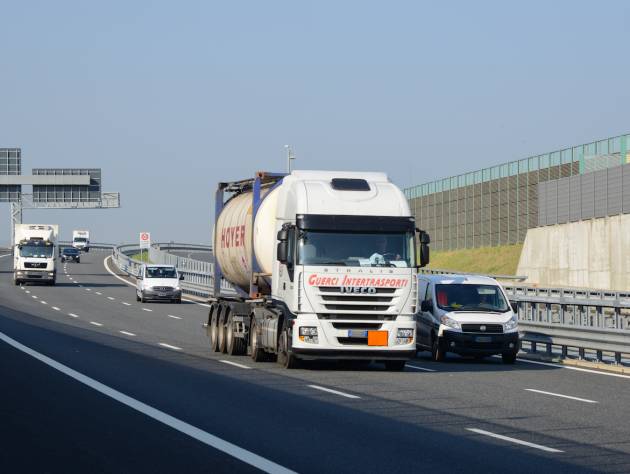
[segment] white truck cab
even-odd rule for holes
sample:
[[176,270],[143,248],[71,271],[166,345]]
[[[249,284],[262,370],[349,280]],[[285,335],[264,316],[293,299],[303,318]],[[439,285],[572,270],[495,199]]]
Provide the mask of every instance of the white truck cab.
[[169,265],[146,264],[142,266],[136,282],[136,297],[137,301],[145,302],[151,300],[156,300],[169,301],[177,303],[181,303],[182,292],[179,281],[184,279],[183,275],[180,275],[175,266]]
[[430,350],[435,361],[443,360],[447,352],[479,358],[500,354],[504,363],[514,363],[519,348],[518,327],[518,318],[504,290],[497,281],[489,277],[464,275],[418,275],[419,310],[416,321],[418,350]]

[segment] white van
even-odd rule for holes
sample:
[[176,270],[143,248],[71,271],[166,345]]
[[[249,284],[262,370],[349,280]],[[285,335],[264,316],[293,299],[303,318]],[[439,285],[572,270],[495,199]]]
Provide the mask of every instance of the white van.
[[517,316],[505,292],[496,280],[482,276],[452,275],[420,275],[418,278],[419,311],[416,318],[417,349],[431,351],[433,360],[442,362],[447,352],[479,358],[500,354],[504,363],[514,364],[519,347]]
[[136,300],[143,302],[150,300],[166,300],[177,303],[181,303],[182,292],[179,281],[184,279],[183,275],[180,276],[175,266],[171,265],[159,265],[147,264],[142,266],[140,273],[137,278],[136,289]]

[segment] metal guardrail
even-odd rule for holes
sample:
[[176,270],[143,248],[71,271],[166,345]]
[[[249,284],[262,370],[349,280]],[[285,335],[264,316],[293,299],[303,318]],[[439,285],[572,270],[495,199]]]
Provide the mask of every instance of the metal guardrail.
[[[90,242],[90,248],[93,249],[105,249],[110,250],[114,248],[115,246],[114,244],[106,243]],[[72,242],[70,241],[59,241],[59,246],[62,247],[72,246]]]
[[[175,250],[210,251],[209,246],[174,243],[156,243],[149,248],[148,257],[151,263],[174,265],[180,274],[184,275],[184,279],[181,283],[182,292],[203,297],[212,297],[214,279],[213,275],[214,263],[206,262],[171,254],[162,249]],[[113,259],[120,270],[132,276],[137,277],[144,262],[133,259],[129,256],[140,253],[139,245],[135,244],[114,246],[113,253]],[[227,282],[223,281],[221,286],[223,295],[236,295],[235,289]]]
[[462,272],[450,270],[437,269],[429,268],[422,268],[419,273],[426,274],[445,274],[475,276],[484,276],[496,279],[497,280],[504,280],[525,281],[528,276],[507,275],[502,275],[482,274],[476,273]]
[[604,359],[604,353],[611,353],[615,363],[621,363],[623,356],[630,356],[630,293],[588,289],[570,288],[539,288],[523,286],[505,285],[504,287],[510,300],[518,305],[519,324],[522,340],[529,343],[530,352],[537,353],[540,345],[544,346],[546,354],[552,356],[554,347],[560,347],[560,357],[566,358],[570,349],[577,349],[578,358],[584,359],[587,351],[593,351],[595,359],[601,363]]

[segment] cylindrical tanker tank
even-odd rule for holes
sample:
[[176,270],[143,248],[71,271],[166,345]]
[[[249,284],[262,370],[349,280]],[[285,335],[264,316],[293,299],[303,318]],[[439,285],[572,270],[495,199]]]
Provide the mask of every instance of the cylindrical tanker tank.
[[[276,236],[276,215],[278,192],[281,184],[269,192],[269,188],[261,190],[262,201],[260,205],[252,229],[253,195],[251,191],[238,194],[226,202],[216,221],[214,232],[214,253],[216,261],[220,265],[224,278],[249,293],[250,280],[253,267],[252,260],[252,242],[255,256],[262,273],[271,274],[273,265]],[[269,279],[265,279],[267,285],[261,285],[258,291],[269,292]]]

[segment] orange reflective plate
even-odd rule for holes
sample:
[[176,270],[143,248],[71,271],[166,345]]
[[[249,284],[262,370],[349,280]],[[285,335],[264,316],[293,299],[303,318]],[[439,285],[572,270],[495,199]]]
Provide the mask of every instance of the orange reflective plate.
[[368,346],[388,346],[388,331],[368,331]]

